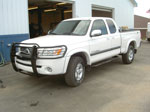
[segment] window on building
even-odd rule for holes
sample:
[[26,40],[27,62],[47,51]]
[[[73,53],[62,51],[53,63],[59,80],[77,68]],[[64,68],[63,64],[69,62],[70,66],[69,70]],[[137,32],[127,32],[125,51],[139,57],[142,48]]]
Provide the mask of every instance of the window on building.
[[111,34],[116,33],[116,28],[113,21],[111,20],[106,20],[107,23]]
[[95,30],[101,30],[102,31],[102,35],[108,34],[106,26],[103,20],[95,20],[92,27],[92,31]]

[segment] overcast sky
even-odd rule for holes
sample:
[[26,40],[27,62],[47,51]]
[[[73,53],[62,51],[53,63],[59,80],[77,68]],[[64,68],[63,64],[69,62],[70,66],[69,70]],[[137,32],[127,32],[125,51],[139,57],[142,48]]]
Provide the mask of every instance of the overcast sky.
[[138,7],[134,9],[135,14],[138,15],[139,15],[150,18],[150,13],[146,13],[146,11],[150,9],[150,0],[136,0],[137,4],[138,2]]

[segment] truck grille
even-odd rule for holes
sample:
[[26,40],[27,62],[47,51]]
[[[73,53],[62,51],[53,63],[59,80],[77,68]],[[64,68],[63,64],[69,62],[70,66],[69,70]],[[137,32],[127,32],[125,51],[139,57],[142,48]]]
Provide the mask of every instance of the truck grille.
[[20,49],[21,53],[27,55],[31,55],[32,51],[32,48],[24,47],[20,47]]

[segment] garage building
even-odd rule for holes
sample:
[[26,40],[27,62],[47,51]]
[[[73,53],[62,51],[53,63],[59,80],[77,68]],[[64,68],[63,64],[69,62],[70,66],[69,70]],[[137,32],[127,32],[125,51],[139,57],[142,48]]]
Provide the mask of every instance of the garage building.
[[[2,53],[4,58],[6,62],[11,60],[10,59],[10,47],[13,42],[19,42],[26,39],[33,38],[37,37],[38,36],[46,35],[48,31],[53,29],[59,22],[65,19],[77,17],[110,17],[114,19],[116,19],[115,20],[119,26],[127,26],[130,28],[134,28],[134,9],[137,5],[136,1],[134,0],[0,0],[0,53]],[[1,62],[1,57],[0,60]]]

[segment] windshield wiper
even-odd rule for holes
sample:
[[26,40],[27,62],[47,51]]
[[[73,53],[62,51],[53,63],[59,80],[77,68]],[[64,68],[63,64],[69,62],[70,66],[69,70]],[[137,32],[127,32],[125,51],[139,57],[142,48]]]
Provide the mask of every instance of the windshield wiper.
[[58,34],[56,33],[51,32],[50,35],[72,35],[81,36],[82,34],[69,33]]
[[71,35],[82,36],[82,34],[79,34],[71,33]]
[[81,36],[81,34],[69,33],[64,33],[61,35],[74,35]]
[[64,33],[61,35],[71,35],[71,33]]

